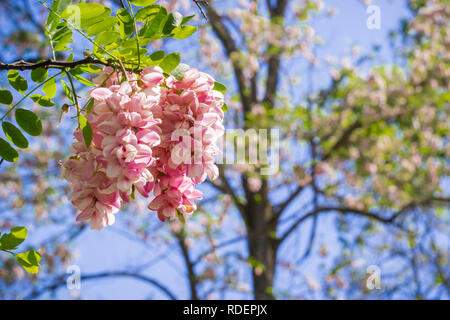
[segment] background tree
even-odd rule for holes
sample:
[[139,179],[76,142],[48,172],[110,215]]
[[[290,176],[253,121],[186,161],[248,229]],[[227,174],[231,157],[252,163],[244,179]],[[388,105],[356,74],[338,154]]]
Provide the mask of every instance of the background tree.
[[[408,1],[413,17],[402,22],[400,30],[392,33],[391,43],[396,65],[384,65],[377,50],[336,63],[320,54],[325,48],[311,26],[315,19],[325,19],[331,13],[322,1],[267,0],[234,3],[174,1],[165,3],[168,9],[178,9],[191,14],[202,8],[209,21],[199,20],[200,50],[185,48],[186,57],[190,53],[212,68],[216,77],[229,83],[227,123],[228,128],[281,130],[280,170],[273,176],[260,175],[261,165],[224,165],[220,167],[220,179],[209,183],[197,213],[184,225],[177,221],[161,225],[141,201],[128,208],[115,232],[135,243],[144,258],[122,268],[82,274],[82,280],[124,277],[137,279],[157,288],[156,297],[204,299],[242,296],[248,298],[449,298],[448,244],[449,102],[449,10],[444,1]],[[19,266],[3,255],[1,292],[6,297],[37,298],[65,287],[67,275],[63,269],[74,257],[71,243],[88,232],[84,225],[74,225],[72,209],[66,206],[67,187],[59,177],[58,160],[66,159],[67,137],[74,127],[68,116],[56,129],[55,112],[44,110],[39,113],[43,122],[43,136],[36,138],[15,166],[1,166],[2,214],[3,229],[16,225],[36,226],[34,242],[42,256],[40,274],[25,277]],[[15,32],[22,29],[39,39],[43,24],[40,18],[31,19],[40,9],[32,3],[29,10],[14,10],[18,24],[3,37],[14,48],[24,46]],[[366,261],[382,270],[382,290],[368,290]],[[31,43],[27,40],[22,53],[36,60],[50,56],[41,42]],[[170,265],[184,264],[185,286],[173,281],[171,271],[162,273],[163,263]],[[331,83],[314,84],[315,74],[326,65]],[[162,45],[170,49],[180,45],[170,40],[149,43],[150,52]],[[1,3],[7,11],[13,5],[6,1]],[[115,11],[121,3],[111,3]],[[80,52],[87,45],[80,41]],[[306,85],[298,84],[298,75]]]

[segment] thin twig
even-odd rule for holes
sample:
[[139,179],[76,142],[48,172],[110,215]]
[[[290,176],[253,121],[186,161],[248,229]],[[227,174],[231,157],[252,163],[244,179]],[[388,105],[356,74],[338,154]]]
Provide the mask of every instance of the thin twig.
[[207,22],[208,22],[208,18],[206,14],[201,6],[201,4],[206,5],[208,5],[208,2],[207,1],[199,0],[193,0],[193,1],[196,5],[200,11]]

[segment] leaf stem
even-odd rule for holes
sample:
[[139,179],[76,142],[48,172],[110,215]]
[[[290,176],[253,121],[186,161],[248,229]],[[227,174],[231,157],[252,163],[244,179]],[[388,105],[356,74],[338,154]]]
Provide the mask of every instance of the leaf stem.
[[68,77],[72,90],[73,95],[75,104],[77,110],[78,126],[79,128],[80,124],[79,119],[80,112],[80,108],[78,103],[78,99],[76,93],[74,84],[70,73],[65,69],[64,70],[64,71]]

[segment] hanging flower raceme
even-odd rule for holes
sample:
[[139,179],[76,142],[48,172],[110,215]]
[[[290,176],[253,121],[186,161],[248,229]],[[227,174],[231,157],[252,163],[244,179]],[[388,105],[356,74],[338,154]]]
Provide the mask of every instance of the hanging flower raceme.
[[158,67],[146,67],[139,76],[127,74],[127,81],[120,81],[122,75],[107,67],[94,82],[99,85],[88,94],[93,100],[92,108],[87,118],[93,130],[93,140],[87,148],[81,130],[77,129],[74,133],[75,141],[70,150],[75,154],[63,164],[62,171],[63,176],[71,185],[72,191],[70,197],[73,205],[82,212],[77,216],[77,221],[88,220],[92,229],[101,229],[115,222],[114,215],[119,211],[122,201],[129,202],[136,189],[143,197],[148,197],[153,190],[154,199],[149,204],[149,209],[157,211],[159,220],[192,214],[196,210],[195,200],[202,198],[202,193],[195,189],[195,185],[204,181],[208,175],[212,180],[218,176],[218,170],[214,162],[215,155],[219,153],[216,143],[224,131],[223,122],[223,94],[214,90],[214,79],[209,76],[194,69],[187,69],[181,78],[164,77],[162,69]]
[[209,76],[194,69],[190,69],[184,72],[183,78],[178,81],[174,80],[162,99],[158,113],[154,114],[161,119],[161,126],[162,131],[161,142],[155,149],[155,154],[158,158],[157,165],[152,168],[152,172],[160,178],[154,192],[156,197],[149,205],[149,209],[158,211],[158,217],[163,221],[167,218],[174,218],[177,212],[184,215],[190,215],[196,208],[194,200],[202,198],[202,193],[195,189],[195,185],[204,181],[207,175],[214,180],[218,175],[218,170],[214,163],[214,157],[219,151],[216,145],[216,140],[225,132],[222,123],[224,114],[221,108],[223,104],[223,96],[220,92],[213,90],[214,80]]

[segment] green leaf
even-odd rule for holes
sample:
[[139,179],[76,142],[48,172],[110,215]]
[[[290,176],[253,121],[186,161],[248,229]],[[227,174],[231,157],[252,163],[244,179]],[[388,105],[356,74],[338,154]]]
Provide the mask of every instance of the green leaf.
[[20,127],[27,133],[33,136],[38,136],[41,134],[42,130],[42,125],[41,121],[37,115],[33,112],[29,110],[28,110],[20,108],[16,109],[15,114],[16,120]]
[[50,79],[43,85],[43,87],[42,91],[45,93],[48,98],[53,98],[56,94],[56,82],[54,77]]
[[228,106],[225,102],[222,107],[222,110],[225,114],[228,110]]
[[64,51],[71,50],[70,47],[67,47],[68,44],[73,42],[72,38],[73,32],[73,31],[66,26],[58,26],[53,38],[53,43],[55,52],[56,51]]
[[126,40],[122,40],[120,44],[121,48],[135,48],[136,46],[136,41],[134,37]]
[[159,61],[163,59],[165,55],[165,52],[161,50],[153,52],[150,56],[151,60],[155,61]]
[[94,104],[94,99],[92,98],[90,98],[88,104],[86,106],[85,111],[86,109],[86,113],[88,116],[91,112]]
[[88,36],[94,36],[100,33],[111,29],[116,23],[117,22],[116,17],[114,17],[108,16],[110,17],[105,17],[105,19],[92,25],[89,27],[87,29]]
[[39,263],[41,259],[40,255],[37,251],[33,250],[29,250],[28,252],[16,254],[16,257],[18,261],[25,270],[29,273],[33,274],[38,273],[40,264]]
[[16,90],[21,93],[25,93],[28,87],[27,82],[19,73],[17,70],[10,70],[7,75],[8,80],[11,86]]
[[28,146],[28,142],[26,138],[17,127],[12,124],[12,123],[4,121],[3,123],[2,121],[2,127],[5,134],[8,139],[9,140],[15,145],[20,148],[27,148]]
[[121,35],[117,32],[113,31],[107,31],[100,33],[96,38],[96,43],[103,46],[103,45],[107,45],[116,41],[120,36]]
[[38,83],[43,82],[47,79],[48,74],[48,70],[43,68],[39,68],[32,70],[31,75],[32,82],[33,81]]
[[13,100],[13,97],[10,91],[6,90],[0,89],[0,103],[8,105],[12,105],[11,104]]
[[214,82],[214,85],[213,90],[215,90],[220,92],[224,94],[227,90],[226,86],[219,82]]
[[70,88],[64,80],[61,80],[62,85],[66,95],[73,105],[74,103],[75,105],[73,94]]
[[89,64],[87,65],[80,65],[79,68],[82,71],[86,73],[96,74],[102,69],[101,67],[94,64]]
[[179,26],[173,30],[173,38],[176,39],[180,40],[188,38],[190,36],[196,32],[197,28],[198,27],[188,26]]
[[10,231],[10,233],[5,234],[4,233],[0,239],[0,249],[5,250],[13,250],[25,240],[27,235],[27,229],[24,227],[19,226],[17,227],[13,227]]
[[54,106],[54,102],[49,98],[46,96],[38,94],[35,94],[29,97],[33,100],[33,101],[41,106],[46,107],[50,107]]
[[47,32],[51,33],[55,30],[58,23],[60,19],[57,14],[59,14],[63,12],[65,8],[71,5],[72,1],[70,0],[54,0],[50,9],[51,9],[48,16],[46,23],[46,28]]
[[73,75],[73,77],[81,83],[88,86],[92,86],[95,87],[96,85],[90,81],[79,75]]
[[158,0],[131,0],[132,3],[136,6],[147,6],[152,4]]
[[179,12],[173,12],[169,14],[167,20],[164,25],[163,29],[163,33],[166,34],[170,34],[172,30],[179,26],[181,24],[183,17]]
[[167,11],[164,7],[160,7],[160,10],[158,14],[151,20],[147,26],[142,29],[144,31],[140,34],[144,37],[148,37],[150,38],[161,32],[163,23],[167,18]]
[[120,36],[122,39],[126,39],[130,36],[131,36],[134,30],[133,19],[129,12],[126,9],[122,8],[117,11],[118,28],[119,30]]
[[91,126],[83,114],[80,114],[79,116],[79,120],[80,128],[82,132],[85,143],[87,148],[89,148],[90,144],[91,144],[93,135],[92,127]]
[[1,138],[0,139],[0,157],[5,160],[9,162],[16,162],[19,156],[17,151],[5,140]]
[[181,56],[179,52],[175,52],[166,56],[159,65],[164,71],[164,72],[168,73],[175,69],[177,67],[181,60]]
[[147,21],[150,17],[155,16],[160,12],[160,8],[162,8],[158,5],[151,5],[146,7],[145,7],[138,10],[135,15],[135,19],[138,21],[143,22],[147,22]]
[[183,17],[181,24],[182,25],[186,24],[186,23],[195,17],[195,13],[194,15],[190,15],[190,16]]
[[111,9],[97,3],[80,3],[69,6],[65,9],[61,15],[61,17],[69,21],[76,27],[85,29],[92,25],[104,20],[111,13]]

